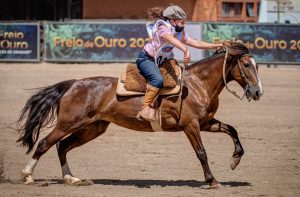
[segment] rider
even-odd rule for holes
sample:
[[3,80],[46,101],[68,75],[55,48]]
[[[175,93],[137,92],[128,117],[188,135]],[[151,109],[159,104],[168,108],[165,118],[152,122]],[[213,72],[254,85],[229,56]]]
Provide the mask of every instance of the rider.
[[185,45],[200,49],[216,49],[223,46],[222,44],[213,44],[192,39],[184,30],[185,25],[185,21],[187,18],[186,13],[178,5],[171,5],[165,9],[157,7],[148,10],[149,16],[156,19],[155,23],[147,26],[147,29],[149,34],[150,40],[144,47],[138,56],[136,63],[141,74],[145,77],[148,82],[143,105],[137,116],[141,116],[144,120],[153,121],[155,120],[152,114],[150,105],[159,93],[159,91],[163,84],[163,78],[158,67],[165,60],[173,58],[173,48],[176,47],[184,53],[184,65],[188,65],[191,58],[190,51]]

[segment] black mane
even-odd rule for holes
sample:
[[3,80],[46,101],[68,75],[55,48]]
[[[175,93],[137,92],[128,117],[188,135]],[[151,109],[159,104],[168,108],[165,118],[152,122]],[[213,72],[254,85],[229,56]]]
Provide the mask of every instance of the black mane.
[[[227,48],[228,49],[228,53],[235,56],[237,55],[240,56],[246,54],[250,54],[250,52],[248,48],[243,44],[239,42],[227,41],[223,43]],[[217,58],[221,56],[224,56],[225,52],[226,52],[224,48],[217,50],[213,53],[213,54],[198,61],[192,64],[190,67],[194,65],[204,65],[204,63],[213,59]]]

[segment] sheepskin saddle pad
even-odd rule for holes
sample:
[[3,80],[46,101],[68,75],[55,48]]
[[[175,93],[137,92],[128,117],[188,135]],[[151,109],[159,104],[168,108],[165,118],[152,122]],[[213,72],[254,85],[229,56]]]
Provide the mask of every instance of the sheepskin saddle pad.
[[[136,65],[134,64],[129,64],[128,63],[125,74],[124,72],[119,79],[117,90],[117,94],[120,96],[124,96],[141,95],[145,93],[146,91],[147,82],[145,78],[141,75]],[[166,95],[177,94],[180,90],[181,69],[180,68],[177,61],[174,59],[172,59],[165,62],[165,63],[160,66],[160,71],[163,77],[163,87],[161,91],[160,90],[160,95]]]

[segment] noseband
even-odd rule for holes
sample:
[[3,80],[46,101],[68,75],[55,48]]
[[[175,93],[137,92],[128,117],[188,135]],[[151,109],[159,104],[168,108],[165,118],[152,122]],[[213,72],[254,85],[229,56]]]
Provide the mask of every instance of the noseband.
[[[245,56],[249,56],[248,54],[242,55],[242,56],[238,58],[237,63],[238,61],[238,66],[240,73],[240,74],[242,78],[246,84],[245,89],[244,87],[244,92],[243,96],[240,96],[236,93],[237,92],[230,89],[229,88],[227,84],[226,77],[226,71],[225,71],[227,59],[228,57],[228,49],[225,45],[224,50],[225,48],[225,56],[223,64],[223,79],[226,89],[231,93],[238,98],[238,99],[243,100],[243,99],[249,90],[250,86],[250,82],[242,68],[240,62],[240,58],[241,58]],[[252,99],[247,97],[248,101],[249,101]]]

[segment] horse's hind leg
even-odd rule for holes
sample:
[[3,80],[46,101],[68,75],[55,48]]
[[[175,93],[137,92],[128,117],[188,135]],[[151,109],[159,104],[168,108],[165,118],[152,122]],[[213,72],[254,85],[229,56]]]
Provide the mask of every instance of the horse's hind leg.
[[46,136],[46,137],[39,141],[38,145],[30,162],[26,165],[25,169],[21,171],[23,180],[24,178],[25,184],[29,184],[34,183],[34,181],[32,175],[32,174],[37,163],[40,157],[50,149],[50,148],[64,137],[70,133],[64,131],[58,127],[56,126],[51,133]]
[[202,127],[202,125],[201,124],[201,129],[206,131],[215,132],[222,132],[228,134],[232,138],[234,145],[235,149],[233,154],[232,159],[230,166],[232,170],[234,170],[240,162],[241,159],[244,153],[244,151],[241,144],[239,139],[238,134],[235,128],[230,125],[223,123],[215,119],[212,119],[212,120],[208,122],[208,124]]
[[99,136],[105,132],[110,122],[102,121],[97,121],[73,133],[69,136],[62,140],[56,144],[57,146],[58,155],[60,160],[63,178],[66,184],[73,185],[77,185],[82,183],[81,179],[74,177],[71,172],[69,168],[66,156],[67,152],[88,142],[94,139]]

